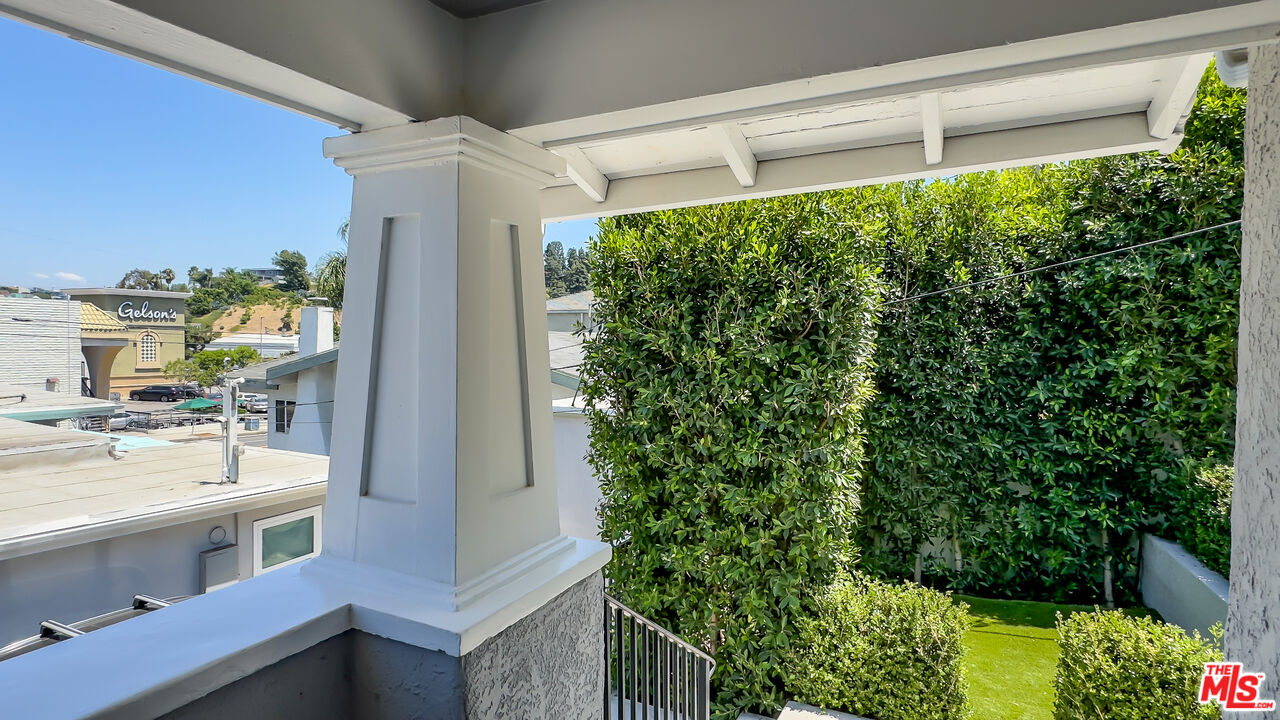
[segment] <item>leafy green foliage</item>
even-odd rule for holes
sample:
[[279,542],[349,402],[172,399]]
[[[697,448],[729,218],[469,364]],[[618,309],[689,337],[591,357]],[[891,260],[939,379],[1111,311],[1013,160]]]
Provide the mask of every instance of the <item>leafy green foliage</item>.
[[845,576],[817,600],[816,615],[797,621],[795,650],[787,672],[788,687],[800,701],[828,709],[839,710],[878,720],[960,720],[971,715],[965,667],[963,638],[971,623],[965,603],[953,602],[950,596],[913,584],[893,585],[864,578],[853,579]]
[[1175,511],[1173,527],[1175,539],[1189,552],[1215,571],[1225,576],[1229,575],[1231,551],[1231,500],[1234,481],[1234,467],[1209,460],[1200,462],[1187,461],[1181,478],[1185,484]]
[[176,276],[174,271],[169,268],[154,272],[139,268],[135,268],[124,275],[117,284],[117,288],[145,290],[169,290]]
[[196,353],[203,351],[206,345],[213,340],[215,334],[209,325],[200,321],[193,321],[185,323],[185,355],[188,360]]
[[1175,478],[1184,456],[1229,455],[1233,444],[1235,347],[1239,277],[1239,228],[1224,229],[1009,280],[924,297],[920,295],[1237,219],[1241,209],[1243,96],[1208,75],[1188,128],[1188,141],[1170,157],[1147,154],[852,192],[854,215],[884,249],[884,280],[889,287],[876,358],[879,397],[868,409],[870,464],[864,486],[860,540],[864,570],[890,577],[919,577],[967,592],[1007,597],[1094,601],[1102,597],[1109,565],[1120,602],[1136,593],[1136,540],[1143,530],[1162,531],[1181,491]]
[[345,286],[345,279],[347,259],[347,254],[345,250],[331,252],[323,256],[316,270],[313,280],[313,289],[316,294],[327,299],[329,306],[339,310],[342,308]]
[[569,248],[567,255],[560,241],[551,241],[544,250],[544,279],[548,297],[552,298],[587,290],[590,286],[589,249]]
[[1055,683],[1055,720],[1207,720],[1219,718],[1219,711],[1215,706],[1198,704],[1197,695],[1204,663],[1222,660],[1221,652],[1197,633],[1189,638],[1181,628],[1146,618],[1134,618],[1115,611],[1096,611],[1092,613],[1077,613],[1058,621],[1060,654]]
[[188,359],[171,361],[164,366],[163,373],[167,378],[182,382],[195,381],[202,387],[217,385],[222,374],[229,370],[241,368],[247,365],[258,362],[261,358],[256,350],[247,346],[242,346],[227,350],[204,350],[195,353]]
[[792,645],[794,622],[806,615],[813,591],[823,589],[853,554],[848,535],[855,522],[863,408],[871,393],[868,362],[873,346],[877,283],[863,259],[862,236],[831,207],[813,199],[785,198],[603,220],[591,250],[597,333],[584,343],[584,391],[592,420],[589,458],[602,482],[602,536],[616,547],[607,571],[621,600],[716,656],[713,694],[718,717],[735,717],[745,707],[776,709],[784,699],[782,671]]
[[301,291],[309,289],[310,285],[307,260],[302,252],[294,250],[280,250],[272,257],[272,264],[283,272],[283,277],[279,284],[280,289],[286,291]]

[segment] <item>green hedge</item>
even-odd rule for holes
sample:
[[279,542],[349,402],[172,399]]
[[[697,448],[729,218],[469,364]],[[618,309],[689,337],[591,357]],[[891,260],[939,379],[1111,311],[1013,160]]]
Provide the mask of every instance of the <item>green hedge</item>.
[[1174,537],[1183,547],[1213,570],[1225,576],[1229,576],[1231,551],[1231,501],[1234,479],[1234,467],[1209,461],[1186,463],[1183,475],[1184,489],[1177,508]]
[[788,687],[800,701],[828,709],[848,712],[877,720],[958,720],[971,716],[962,639],[971,622],[965,603],[953,602],[950,596],[910,583],[894,585],[873,580],[843,578],[818,600],[816,617],[801,620],[796,631],[796,649],[788,674]]
[[584,344],[583,385],[591,419],[589,459],[602,483],[602,537],[616,547],[606,571],[620,600],[713,654],[718,664],[713,680],[717,716],[735,718],[742,709],[776,710],[785,699],[781,676],[795,621],[807,612],[805,599],[854,558],[848,533],[855,523],[864,406],[871,393],[869,377],[878,286],[864,260],[860,236],[831,209],[812,198],[782,198],[602,220],[591,254],[596,334]]
[[1209,71],[1180,149],[1168,156],[1147,153],[842,193],[850,216],[880,247],[886,297],[875,359],[878,396],[868,408],[868,469],[864,476],[859,540],[863,570],[883,577],[912,578],[958,591],[987,596],[1092,603],[1103,600],[1108,567],[1118,603],[1136,599],[1138,539],[1143,532],[1165,533],[1183,487],[1177,480],[1183,457],[1230,456],[1233,450],[1240,231],[1235,226],[991,284],[947,289],[1238,219],[1242,204],[1244,92],[1224,87]]
[[1076,613],[1058,621],[1060,657],[1055,680],[1055,720],[1208,720],[1220,717],[1216,706],[1198,704],[1197,696],[1204,663],[1221,660],[1221,652],[1197,634],[1189,638],[1181,628],[1146,618],[1133,618],[1116,611],[1097,611],[1090,613]]

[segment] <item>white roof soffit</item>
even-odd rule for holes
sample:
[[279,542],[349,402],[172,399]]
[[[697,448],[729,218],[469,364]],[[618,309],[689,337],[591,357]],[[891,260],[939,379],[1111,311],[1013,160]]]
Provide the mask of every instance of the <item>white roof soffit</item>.
[[581,184],[569,178],[543,192],[543,216],[548,221],[590,217],[887,182],[1147,150],[1172,151],[1181,140],[1182,128],[1211,53],[1125,63],[807,109],[745,116],[735,121],[656,130],[645,128],[552,146],[552,150],[601,176],[607,193],[582,192]]

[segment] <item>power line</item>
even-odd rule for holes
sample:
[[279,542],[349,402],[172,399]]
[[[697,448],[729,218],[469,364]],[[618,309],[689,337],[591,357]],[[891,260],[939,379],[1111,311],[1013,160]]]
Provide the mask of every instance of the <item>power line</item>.
[[1070,265],[1123,252],[1127,252],[1162,243],[1185,238],[1194,235],[1235,226],[1241,224],[1241,218],[1226,222],[1128,246],[1100,252],[1089,255],[1049,264],[1000,276],[985,279],[889,301],[885,305],[892,305],[974,287],[977,287],[1056,268]]

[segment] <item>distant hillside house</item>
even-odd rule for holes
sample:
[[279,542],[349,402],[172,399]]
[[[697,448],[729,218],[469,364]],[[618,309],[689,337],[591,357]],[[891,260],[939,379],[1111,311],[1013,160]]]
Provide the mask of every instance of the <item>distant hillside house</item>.
[[272,284],[281,283],[284,279],[284,272],[280,268],[272,267],[267,268],[247,268],[243,271],[251,273],[255,276],[260,284],[268,283]]

